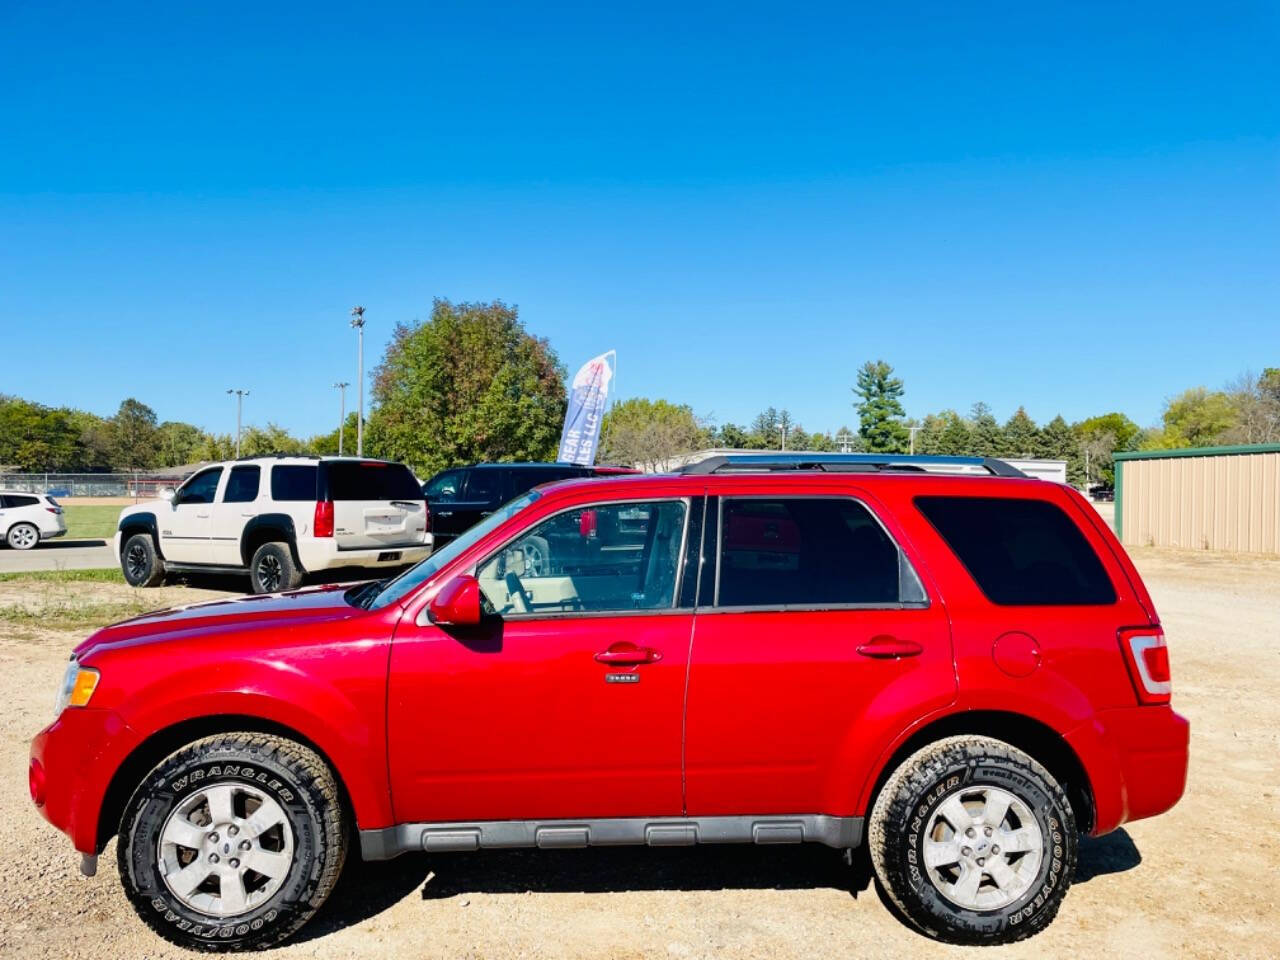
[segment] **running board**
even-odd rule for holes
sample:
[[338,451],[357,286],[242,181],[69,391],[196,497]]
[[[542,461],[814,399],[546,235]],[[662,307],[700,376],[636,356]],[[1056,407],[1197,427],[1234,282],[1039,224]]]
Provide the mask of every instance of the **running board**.
[[400,824],[392,827],[359,831],[363,860],[385,860],[410,852],[433,852],[530,847],[562,849],[617,845],[689,846],[701,843],[785,844],[815,842],[839,849],[857,847],[862,841],[863,818],[820,815],[770,816],[726,816],[691,818],[625,818],[578,820],[546,820]]

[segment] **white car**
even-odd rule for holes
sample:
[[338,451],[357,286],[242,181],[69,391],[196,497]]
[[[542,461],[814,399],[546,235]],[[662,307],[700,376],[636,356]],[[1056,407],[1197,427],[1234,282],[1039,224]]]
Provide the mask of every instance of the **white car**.
[[132,506],[122,511],[113,544],[126,580],[133,586],[159,585],[167,572],[248,572],[255,593],[270,593],[297,588],[306,574],[337,568],[392,568],[418,562],[432,551],[429,511],[414,473],[401,463],[346,457],[267,456],[211,465],[194,473],[176,491],[161,490],[161,499]]
[[45,494],[31,493],[19,491],[0,491],[0,533],[9,547],[20,550],[32,549],[42,541],[64,536],[67,531],[62,508],[53,498]]

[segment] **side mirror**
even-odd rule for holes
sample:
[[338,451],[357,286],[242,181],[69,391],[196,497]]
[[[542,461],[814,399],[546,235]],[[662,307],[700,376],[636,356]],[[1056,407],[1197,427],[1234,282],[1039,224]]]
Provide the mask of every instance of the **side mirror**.
[[479,624],[481,619],[480,587],[476,577],[469,575],[459,575],[444,585],[436,594],[428,606],[428,617],[432,623],[441,626],[473,626]]
[[158,492],[158,496],[162,499],[170,503],[175,503],[177,494],[174,488],[170,487],[161,487]]

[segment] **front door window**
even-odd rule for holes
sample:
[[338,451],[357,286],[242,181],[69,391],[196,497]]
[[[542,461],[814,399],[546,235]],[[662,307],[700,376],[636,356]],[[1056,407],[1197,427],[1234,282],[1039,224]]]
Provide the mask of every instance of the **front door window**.
[[505,617],[526,615],[583,614],[668,609],[674,606],[686,511],[683,500],[595,505],[559,513],[538,524],[481,565],[478,576],[486,605],[495,613]]

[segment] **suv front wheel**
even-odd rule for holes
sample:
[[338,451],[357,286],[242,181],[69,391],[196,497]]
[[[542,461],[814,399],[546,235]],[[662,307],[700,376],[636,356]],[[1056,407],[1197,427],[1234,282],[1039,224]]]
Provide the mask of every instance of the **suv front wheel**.
[[250,564],[250,574],[253,592],[257,594],[275,593],[295,589],[301,584],[302,572],[294,561],[289,544],[280,542],[268,542],[259,546],[252,556]]
[[275,736],[244,732],[213,735],[184,747],[160,763],[139,786],[122,817],[117,848],[118,867],[128,898],[143,920],[165,938],[190,950],[257,950],[281,942],[304,924],[329,896],[343,866],[347,840],[336,780],[320,756],[300,744]]
[[1023,751],[997,740],[978,736],[957,736],[940,740],[911,755],[894,771],[878,795],[870,816],[869,845],[875,872],[885,893],[910,922],[930,936],[956,944],[989,945],[1018,941],[1037,934],[1053,919],[1071,882],[1075,868],[1078,840],[1073,813],[1063,789],[1046,769]]
[[124,578],[129,585],[136,587],[152,587],[158,585],[163,580],[165,572],[164,563],[159,555],[154,540],[149,533],[139,533],[131,536],[126,540],[121,550],[121,565]]

